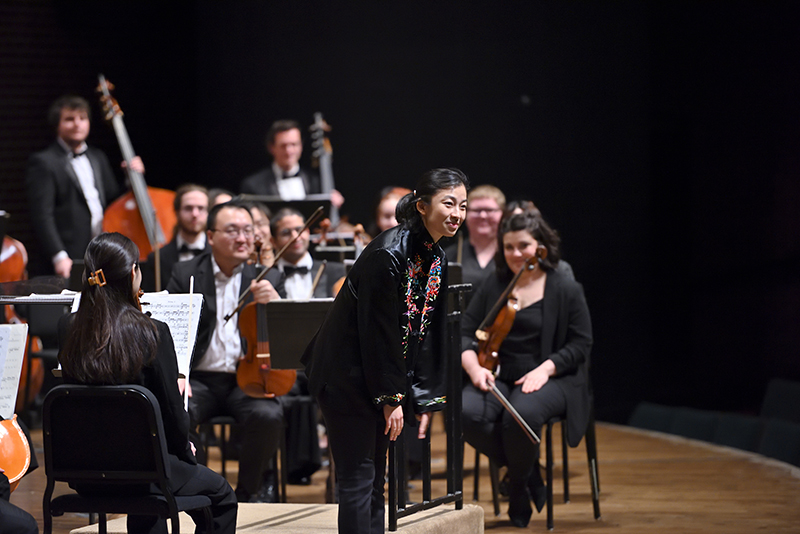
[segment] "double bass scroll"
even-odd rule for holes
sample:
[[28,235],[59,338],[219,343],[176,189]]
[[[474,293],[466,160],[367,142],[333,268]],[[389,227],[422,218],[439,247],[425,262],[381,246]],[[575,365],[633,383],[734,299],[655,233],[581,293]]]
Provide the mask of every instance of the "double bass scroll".
[[[123,113],[118,103],[111,95],[114,86],[100,73],[98,90],[106,114],[105,118],[112,123],[126,166],[127,174],[129,178],[131,191],[119,198],[109,206],[104,215],[103,231],[122,233],[136,243],[140,251],[140,260],[145,260],[151,251],[157,251],[166,241],[166,235],[170,234],[178,221],[173,208],[174,192],[158,188],[148,187],[142,174],[132,169],[132,161],[136,156],[123,121]],[[156,265],[157,286],[160,286],[160,266]],[[159,263],[158,254],[155,261]]]

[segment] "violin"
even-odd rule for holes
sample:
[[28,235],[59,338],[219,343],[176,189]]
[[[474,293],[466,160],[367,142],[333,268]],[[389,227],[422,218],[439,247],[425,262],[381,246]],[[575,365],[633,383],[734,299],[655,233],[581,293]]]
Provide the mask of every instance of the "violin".
[[[245,306],[244,301],[250,291],[249,287],[240,297],[237,308],[223,318],[227,323],[238,311],[240,332],[247,341],[248,349],[246,355],[240,359],[237,368],[237,384],[248,396],[256,398],[270,398],[287,394],[296,380],[296,370],[281,370],[271,369],[269,345],[267,338],[266,305],[253,302]],[[275,256],[273,264],[265,267],[255,278],[256,282],[262,280],[283,254],[310,225],[318,220],[324,210],[320,206],[308,220],[305,225]]]
[[239,326],[241,335],[247,340],[247,353],[239,362],[237,369],[237,382],[239,386],[248,396],[258,398],[268,398],[284,395],[289,392],[296,380],[296,370],[271,369],[269,342],[267,336],[266,304],[252,302],[245,306],[239,313]]
[[[517,297],[511,294],[523,272],[534,270],[539,260],[547,257],[547,249],[541,245],[537,250],[535,255],[527,259],[524,265],[515,275],[487,316],[475,332],[478,340],[478,361],[481,366],[495,373],[499,363],[498,352],[500,347],[510,331],[514,321],[516,313],[519,309]],[[495,316],[492,326],[486,328],[489,318]]]
[[[43,384],[44,378],[44,367],[41,359],[30,357],[30,353],[42,350],[42,343],[39,337],[31,337],[24,354],[19,387],[15,407],[17,411],[24,410],[37,396]],[[27,279],[27,266],[28,256],[25,246],[19,241],[9,236],[4,236],[0,256],[0,283],[14,282]],[[26,321],[16,313],[13,305],[6,305],[5,310],[5,321],[10,324],[20,324]],[[3,213],[2,217],[8,217],[8,213]]]
[[139,248],[141,260],[145,260],[151,251],[155,251],[156,291],[160,290],[160,257],[157,251],[166,241],[165,235],[175,227],[177,220],[173,207],[175,193],[164,189],[148,187],[142,174],[133,170],[131,162],[135,154],[122,118],[123,114],[118,103],[109,93],[115,87],[100,73],[98,91],[102,95],[100,99],[103,105],[107,120],[111,121],[125,162],[131,190],[110,205],[104,215],[103,230],[107,232],[118,232],[130,238]]
[[30,466],[31,460],[31,452],[28,440],[17,421],[17,415],[15,414],[11,420],[0,420],[0,459],[2,461],[1,466],[9,480],[12,493],[16,488],[21,478],[27,471]]

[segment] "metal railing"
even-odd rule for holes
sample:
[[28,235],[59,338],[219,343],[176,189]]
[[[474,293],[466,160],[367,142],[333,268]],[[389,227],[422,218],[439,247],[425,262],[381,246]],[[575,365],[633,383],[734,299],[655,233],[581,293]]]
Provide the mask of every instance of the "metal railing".
[[464,303],[464,293],[471,291],[471,283],[448,286],[449,311],[447,318],[447,403],[445,411],[445,428],[447,440],[446,451],[446,470],[447,494],[432,499],[431,480],[431,459],[430,428],[423,442],[422,475],[422,501],[414,504],[407,503],[406,492],[408,481],[407,464],[404,438],[402,432],[396,441],[390,442],[388,463],[389,469],[389,487],[388,491],[389,507],[389,531],[396,531],[398,519],[448,503],[454,503],[457,510],[463,509],[463,458],[461,412],[462,401],[461,396],[462,381],[461,368],[461,313]]

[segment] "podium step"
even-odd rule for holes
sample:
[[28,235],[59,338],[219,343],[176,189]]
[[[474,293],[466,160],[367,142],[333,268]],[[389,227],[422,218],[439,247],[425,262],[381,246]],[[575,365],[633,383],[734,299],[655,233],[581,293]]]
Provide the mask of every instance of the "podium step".
[[[241,503],[238,510],[237,525],[237,534],[300,534],[337,533],[337,520],[338,506],[333,504],[261,504]],[[407,534],[425,534],[433,532],[440,534],[484,534],[484,513],[481,507],[465,503],[463,510],[455,510],[453,505],[447,505],[424,511],[398,521],[398,533]],[[108,534],[126,534],[126,519],[122,517],[108,521]],[[181,534],[193,534],[195,529],[194,523],[188,515],[180,513],[180,526]],[[99,527],[95,524],[73,530],[70,534],[97,534]]]

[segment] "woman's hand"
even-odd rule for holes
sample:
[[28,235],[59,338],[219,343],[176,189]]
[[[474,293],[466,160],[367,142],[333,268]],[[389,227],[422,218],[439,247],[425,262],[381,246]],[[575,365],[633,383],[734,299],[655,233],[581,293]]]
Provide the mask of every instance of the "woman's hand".
[[474,350],[468,349],[462,353],[462,367],[468,374],[474,386],[482,391],[489,391],[493,387],[495,382],[493,373],[480,365],[477,354]]
[[418,439],[424,439],[426,434],[427,429],[430,421],[430,413],[424,413],[420,415],[416,415],[416,417],[419,422],[418,435]]
[[386,423],[384,434],[388,434],[390,441],[395,441],[402,431],[404,422],[402,406],[400,405],[394,406],[384,405],[383,410]]
[[522,392],[526,394],[539,390],[548,382],[550,376],[554,375],[556,370],[555,365],[552,361],[548,359],[537,367],[523,376],[514,383],[517,385],[522,385]]

